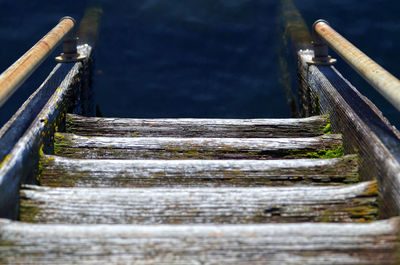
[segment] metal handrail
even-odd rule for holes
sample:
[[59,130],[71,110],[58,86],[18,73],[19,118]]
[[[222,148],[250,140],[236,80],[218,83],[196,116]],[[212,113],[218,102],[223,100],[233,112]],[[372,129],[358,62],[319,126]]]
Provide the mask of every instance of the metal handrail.
[[[75,48],[71,46],[71,41],[73,46],[74,39],[73,35],[75,34],[74,29],[76,23],[74,19],[70,17],[63,17],[57,25],[12,65],[0,75],[0,108],[7,100],[41,64],[69,33],[69,40],[64,42],[64,53],[61,55],[61,59],[66,57],[71,58],[71,52],[76,54],[72,54],[72,57],[77,58],[80,56],[76,53],[76,40],[75,43]],[[65,52],[66,48],[68,52]]]
[[328,64],[333,61],[328,55],[326,43],[330,47],[341,57],[359,74],[372,86],[392,104],[396,109],[400,111],[400,80],[395,77],[354,46],[342,36],[329,26],[329,23],[324,20],[317,20],[313,26],[313,37],[314,53],[313,64]]

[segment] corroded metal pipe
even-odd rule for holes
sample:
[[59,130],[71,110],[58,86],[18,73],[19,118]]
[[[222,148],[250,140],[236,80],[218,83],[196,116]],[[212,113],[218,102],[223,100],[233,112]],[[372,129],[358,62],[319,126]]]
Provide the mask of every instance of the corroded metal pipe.
[[10,67],[0,75],[0,106],[2,106],[6,101],[23,83],[36,69],[51,53],[55,49],[65,36],[71,32],[75,25],[75,20],[69,17],[63,17],[57,25]]
[[[332,29],[326,21],[321,20],[314,22],[313,31],[314,37],[320,38],[325,42],[340,56],[373,87],[391,103],[396,109],[400,110],[400,80],[395,77],[358,49],[333,29]],[[313,40],[318,42],[318,38]]]

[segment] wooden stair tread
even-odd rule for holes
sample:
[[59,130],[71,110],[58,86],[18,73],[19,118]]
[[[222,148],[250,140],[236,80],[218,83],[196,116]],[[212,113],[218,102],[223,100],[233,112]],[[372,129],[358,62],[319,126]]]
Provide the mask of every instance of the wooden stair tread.
[[55,133],[55,137],[54,149],[55,155],[78,158],[103,158],[126,159],[196,159],[200,158],[205,159],[258,159],[281,158],[294,158],[304,156],[311,153],[335,149],[341,146],[342,142],[341,135],[329,134],[316,137],[298,138],[189,138],[157,137],[134,138],[118,137],[88,137],[65,133]]
[[136,260],[140,264],[237,264],[305,264],[398,264],[399,228],[398,218],[364,224],[353,224],[313,223],[283,224],[223,225],[104,225],[30,224],[0,219],[0,262],[18,264],[26,263],[45,264],[51,263],[64,264],[78,263],[83,264],[126,264]]
[[229,137],[234,138],[247,137],[251,138],[262,137],[307,137],[321,135],[329,128],[329,119],[328,115],[309,117],[307,118],[273,119],[192,119],[188,118],[180,119],[167,118],[159,119],[110,118],[88,117],[72,114],[67,114],[66,121],[66,131],[72,133],[87,136],[154,137],[170,136],[179,137]]
[[377,185],[375,181],[343,186],[327,186],[309,187],[305,186],[287,187],[237,188],[83,188],[57,188],[28,185],[21,191],[21,206],[20,217],[22,221],[50,223],[133,223],[144,224],[167,223],[253,223],[276,222],[325,221],[333,222],[370,221],[376,219],[378,211],[377,204]]
[[302,184],[325,185],[329,183],[352,183],[358,181],[358,164],[356,155],[348,155],[341,158],[325,159],[297,159],[275,160],[116,160],[94,159],[76,159],[50,155],[43,155],[40,162],[41,168],[39,183],[44,186],[95,187],[117,187],[198,186],[242,186],[289,185]]

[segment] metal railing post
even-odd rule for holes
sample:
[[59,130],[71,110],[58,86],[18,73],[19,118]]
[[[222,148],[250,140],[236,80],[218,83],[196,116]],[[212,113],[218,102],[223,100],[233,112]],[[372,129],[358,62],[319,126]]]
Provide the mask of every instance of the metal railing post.
[[[313,26],[313,33],[320,39],[330,47],[342,58],[361,76],[373,87],[391,103],[394,107],[400,111],[400,80],[395,77],[362,52],[333,29],[330,26],[325,20],[317,20]],[[316,46],[314,51],[316,54],[314,63],[318,64],[318,59],[326,55],[327,51]]]
[[78,39],[77,35],[76,22],[72,17],[64,17],[59,21],[61,22],[65,19],[70,19],[74,21],[74,25],[73,29],[69,32],[65,38],[62,43],[63,51],[60,56],[58,56],[54,59],[58,62],[63,63],[75,62],[83,60],[85,57],[79,54],[77,50],[77,43]]
[[312,43],[314,51],[314,56],[311,61],[307,62],[310,64],[319,65],[330,65],[336,62],[336,59],[331,58],[328,53],[328,46],[326,42],[321,38],[315,30],[315,25],[320,22],[323,22],[329,24],[327,21],[321,19],[316,21],[313,25],[312,36]]

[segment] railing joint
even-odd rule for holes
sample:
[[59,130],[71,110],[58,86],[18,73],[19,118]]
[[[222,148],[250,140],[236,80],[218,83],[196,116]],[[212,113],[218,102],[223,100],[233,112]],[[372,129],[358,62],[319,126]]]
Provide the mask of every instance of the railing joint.
[[328,46],[347,62],[355,71],[382,95],[396,108],[400,111],[400,80],[395,77],[375,62],[347,40],[332,28],[329,23],[323,20],[318,20],[314,23],[313,28],[314,52],[315,54],[311,64],[323,64],[330,63],[333,59],[328,56]]
[[323,40],[315,30],[315,26],[319,23],[324,23],[328,25],[330,24],[327,21],[320,19],[313,24],[312,37],[312,42],[314,53],[314,57],[310,60],[306,62],[310,65],[321,65],[328,66],[334,64],[337,60],[328,55],[328,47],[327,43]]
[[54,50],[57,47],[59,43],[63,41],[63,52],[56,60],[60,62],[75,62],[83,59],[86,57],[80,55],[77,51],[77,38],[76,23],[74,19],[70,17],[63,17],[61,21],[30,49],[0,75],[0,108],[7,100],[24,82]]
[[76,62],[84,60],[87,56],[80,55],[77,50],[77,43],[78,39],[76,29],[76,21],[71,17],[63,17],[60,21],[64,20],[65,19],[71,19],[74,23],[74,27],[73,29],[62,42],[63,51],[60,55],[55,58],[56,61],[60,63],[65,63]]

